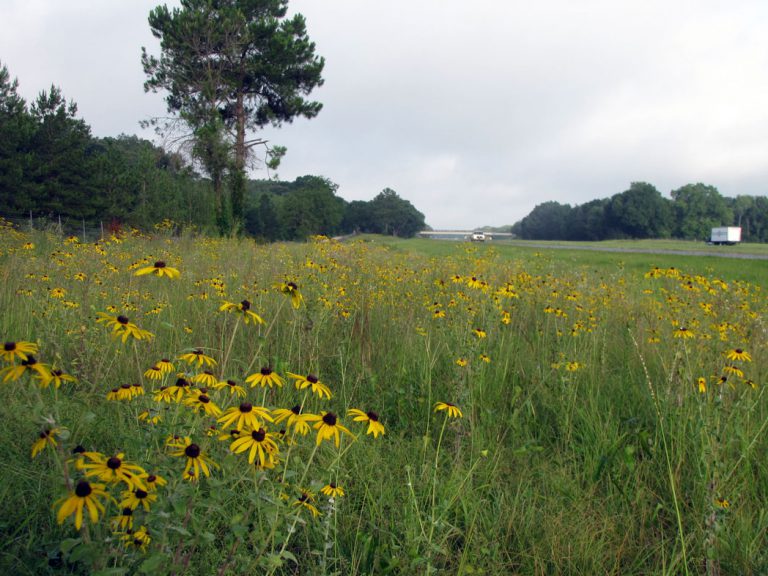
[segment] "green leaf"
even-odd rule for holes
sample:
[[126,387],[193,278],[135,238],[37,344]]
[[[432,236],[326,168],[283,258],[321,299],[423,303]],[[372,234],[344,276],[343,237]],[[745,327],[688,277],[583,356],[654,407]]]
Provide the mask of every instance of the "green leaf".
[[165,555],[157,553],[149,556],[143,561],[139,568],[139,573],[150,574],[158,573],[165,563],[166,559]]

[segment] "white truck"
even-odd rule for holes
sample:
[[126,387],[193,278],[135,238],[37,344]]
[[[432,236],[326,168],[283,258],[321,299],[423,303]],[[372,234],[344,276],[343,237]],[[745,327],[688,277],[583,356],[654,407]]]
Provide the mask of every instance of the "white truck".
[[473,242],[484,242],[487,238],[486,234],[484,232],[480,231],[476,231],[471,234],[470,239]]
[[741,241],[741,234],[742,230],[741,227],[716,227],[711,230],[710,244],[719,245],[733,245]]

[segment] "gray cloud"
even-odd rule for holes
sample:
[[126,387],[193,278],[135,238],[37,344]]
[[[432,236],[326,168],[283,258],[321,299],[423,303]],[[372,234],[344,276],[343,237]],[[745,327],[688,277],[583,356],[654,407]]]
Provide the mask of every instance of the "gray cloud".
[[[304,14],[319,54],[326,58],[325,85],[312,95],[325,104],[319,117],[264,131],[269,141],[289,147],[279,176],[290,179],[307,173],[325,175],[340,184],[339,194],[348,199],[369,199],[385,187],[391,187],[425,213],[430,224],[441,228],[513,223],[543,200],[578,203],[620,192],[634,180],[648,180],[664,192],[692,181],[710,182],[726,194],[766,194],[768,143],[768,37],[762,27],[768,19],[768,4],[758,0],[735,3],[715,0],[661,1],[556,0],[534,3],[516,1],[402,0],[292,0],[290,10]],[[143,94],[140,46],[158,52],[145,19],[155,1],[51,0],[6,0],[0,8],[0,21],[4,22],[0,54],[28,98],[54,81],[75,101],[97,136],[139,132],[138,120],[165,112],[161,96]]]

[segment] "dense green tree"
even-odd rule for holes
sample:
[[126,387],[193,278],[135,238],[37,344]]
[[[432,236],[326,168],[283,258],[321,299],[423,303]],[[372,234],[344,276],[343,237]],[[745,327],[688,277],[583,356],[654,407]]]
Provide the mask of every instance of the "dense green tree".
[[[248,132],[270,125],[278,126],[297,117],[313,118],[321,110],[321,103],[305,99],[314,88],[321,85],[324,60],[315,54],[315,45],[307,37],[305,19],[299,14],[286,19],[288,0],[182,0],[180,8],[169,9],[165,4],[150,11],[149,22],[153,35],[161,41],[161,54],[159,58],[142,51],[142,64],[147,75],[146,90],[167,92],[166,102],[169,110],[191,128],[196,139],[202,135],[227,144],[230,162],[230,200],[235,226],[242,220],[246,183],[245,172],[252,147],[267,144],[262,138],[248,138]],[[280,148],[273,161],[285,151]]]
[[555,201],[550,201],[537,205],[517,226],[513,227],[513,231],[523,239],[546,240],[544,239],[563,240],[568,238],[568,224],[571,216],[572,208],[567,204],[561,204]]
[[369,204],[370,229],[364,231],[403,237],[412,237],[426,226],[424,214],[417,210],[409,201],[402,198],[393,190],[385,187]]
[[91,177],[93,169],[93,161],[97,152],[92,140],[89,127],[84,120],[77,118],[77,106],[73,101],[67,102],[59,88],[52,86],[49,92],[42,91],[31,107],[31,114],[36,123],[36,128],[30,142],[29,195],[30,204],[22,208],[40,215],[58,215],[83,219],[93,219],[103,208],[103,203]]
[[30,164],[30,150],[31,140],[35,127],[34,121],[28,111],[26,103],[22,97],[18,95],[18,80],[12,80],[6,66],[0,64],[0,203],[9,214],[29,210],[32,202],[28,196],[31,191],[26,185],[26,174]]
[[605,208],[608,202],[606,199],[597,199],[578,206],[574,207],[568,216],[566,222],[566,235],[568,240],[591,241],[601,240],[606,237],[607,233],[605,225]]
[[371,209],[370,202],[367,201],[355,200],[346,205],[345,211],[342,223],[342,228],[345,233],[360,232],[372,232],[376,227],[374,224]]
[[290,192],[282,200],[280,212],[280,217],[283,231],[287,239],[305,239],[309,236],[320,234],[330,236],[336,235],[340,230],[344,209],[345,201],[334,194],[339,186],[325,178],[314,176],[304,176],[296,179]]
[[675,222],[674,236],[681,238],[702,240],[709,238],[712,227],[731,225],[733,221],[733,212],[729,208],[725,200],[715,187],[699,183],[686,185],[671,192]]
[[644,238],[665,238],[671,235],[673,224],[672,210],[670,204],[653,185],[643,182],[633,182],[628,190],[613,196],[605,207],[606,224],[610,231],[610,235],[615,237]]

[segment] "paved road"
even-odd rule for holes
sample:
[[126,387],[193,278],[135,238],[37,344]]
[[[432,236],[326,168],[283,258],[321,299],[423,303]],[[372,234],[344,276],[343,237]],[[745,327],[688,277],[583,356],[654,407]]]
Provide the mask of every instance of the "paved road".
[[696,256],[708,256],[726,258],[744,259],[753,260],[768,260],[768,255],[749,254],[729,252],[696,251],[676,250],[654,250],[634,248],[601,247],[565,245],[539,244],[533,243],[517,244],[513,242],[509,244],[521,247],[528,247],[544,249],[558,249],[579,250],[627,253],[662,254]]

